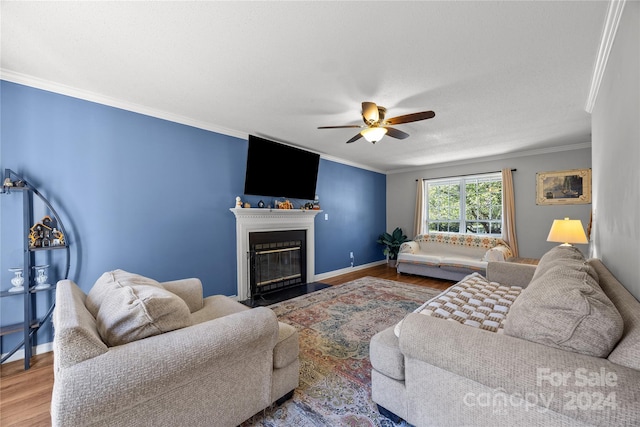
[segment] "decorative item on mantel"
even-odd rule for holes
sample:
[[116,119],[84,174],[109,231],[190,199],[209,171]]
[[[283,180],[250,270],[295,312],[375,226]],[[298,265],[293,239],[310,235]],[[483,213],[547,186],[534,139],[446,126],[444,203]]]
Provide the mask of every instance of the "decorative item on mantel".
[[29,237],[29,244],[30,248],[39,248],[61,246],[65,246],[65,238],[63,233],[57,229],[57,221],[49,216],[45,216],[40,222],[31,227]]
[[275,203],[276,208],[279,209],[293,209],[293,204],[288,200],[286,200],[282,202],[280,202],[276,200]]
[[235,200],[236,200],[236,202],[235,207],[238,208],[242,208],[242,202],[240,197],[238,195]]

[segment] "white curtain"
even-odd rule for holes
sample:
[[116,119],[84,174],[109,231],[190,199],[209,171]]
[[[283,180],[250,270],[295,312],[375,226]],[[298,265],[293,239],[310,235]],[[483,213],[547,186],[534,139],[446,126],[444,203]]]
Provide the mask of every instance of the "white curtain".
[[415,212],[414,229],[414,236],[418,235],[423,234],[424,216],[424,209],[423,202],[424,204],[423,191],[423,179],[417,179],[416,202]]
[[502,237],[511,249],[514,257],[518,257],[518,246],[516,234],[515,213],[515,203],[513,183],[511,168],[502,169],[503,193],[503,228]]

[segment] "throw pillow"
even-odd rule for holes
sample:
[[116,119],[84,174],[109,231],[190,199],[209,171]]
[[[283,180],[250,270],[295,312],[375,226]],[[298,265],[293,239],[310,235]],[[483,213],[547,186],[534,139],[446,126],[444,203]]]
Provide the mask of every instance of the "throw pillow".
[[99,334],[108,346],[116,346],[192,325],[189,308],[185,302],[175,294],[156,286],[142,285],[121,282],[119,287],[114,289],[104,296],[96,318],[96,322]]
[[596,272],[584,259],[581,253],[575,248],[556,247],[543,256],[530,283],[514,303],[505,321],[504,334],[513,336],[557,348],[597,357],[607,357],[621,336],[623,329],[623,321],[617,309],[598,285]]
[[493,248],[487,250],[482,260],[488,262],[501,262],[506,261],[506,259],[511,256],[511,252],[509,248],[503,245],[498,245]]
[[119,269],[113,271],[105,272],[96,282],[88,294],[85,303],[86,307],[95,318],[97,315],[101,304],[105,297],[121,286],[118,282],[125,282],[138,285],[147,285],[162,288],[160,283],[152,279]]

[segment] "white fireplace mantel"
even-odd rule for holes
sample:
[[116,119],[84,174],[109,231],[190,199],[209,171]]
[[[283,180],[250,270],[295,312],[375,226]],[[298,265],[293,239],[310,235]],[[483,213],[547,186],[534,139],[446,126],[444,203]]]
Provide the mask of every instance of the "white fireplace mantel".
[[299,230],[306,230],[306,255],[307,282],[313,282],[315,273],[314,266],[315,254],[314,231],[315,217],[322,210],[313,210],[242,208],[230,208],[236,217],[237,261],[237,291],[238,301],[246,300],[249,295],[248,254],[250,250],[249,241],[249,233],[253,232]]

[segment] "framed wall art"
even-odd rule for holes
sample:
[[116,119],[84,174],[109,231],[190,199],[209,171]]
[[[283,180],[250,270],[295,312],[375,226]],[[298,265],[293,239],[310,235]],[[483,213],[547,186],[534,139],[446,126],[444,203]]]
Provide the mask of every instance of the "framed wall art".
[[581,204],[587,204],[591,203],[591,169],[574,169],[572,170],[545,172],[538,172],[536,175],[536,205],[558,205]]

